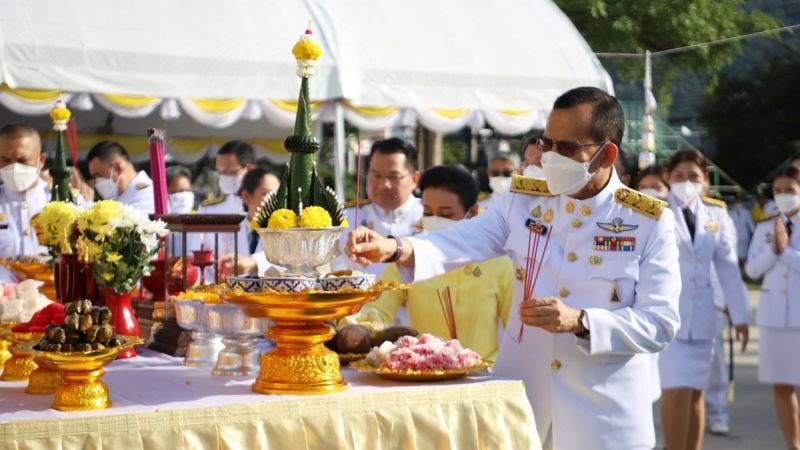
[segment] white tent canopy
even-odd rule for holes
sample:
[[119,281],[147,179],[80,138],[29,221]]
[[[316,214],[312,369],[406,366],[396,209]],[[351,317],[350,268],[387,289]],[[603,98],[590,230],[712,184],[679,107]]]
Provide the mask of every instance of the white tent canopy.
[[[133,3],[114,0],[24,0],[0,3],[0,80],[11,88],[49,90],[85,96],[92,93],[96,102],[120,115],[146,117],[158,107],[162,118],[175,118],[181,110],[203,125],[220,128],[232,125],[243,116],[284,124],[290,123],[291,111],[272,107],[272,101],[296,98],[298,85],[290,49],[310,18],[324,53],[311,84],[312,99],[329,102],[347,101],[344,117],[364,129],[384,128],[417,119],[436,131],[447,131],[467,124],[479,125],[486,121],[503,132],[517,134],[542,125],[550,105],[559,93],[578,85],[594,85],[611,91],[611,80],[576,29],[550,0],[352,0],[340,3],[323,0],[240,0],[225,2],[210,0],[141,0]],[[129,106],[106,101],[108,94],[151,97]],[[20,113],[27,101],[3,92],[0,103]],[[196,104],[196,99],[239,99],[222,105]],[[46,112],[41,100],[29,114]],[[335,117],[331,107],[322,119]]]

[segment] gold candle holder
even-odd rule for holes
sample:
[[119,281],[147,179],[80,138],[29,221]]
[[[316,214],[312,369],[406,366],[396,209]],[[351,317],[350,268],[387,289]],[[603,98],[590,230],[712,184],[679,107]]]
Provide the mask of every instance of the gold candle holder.
[[380,282],[368,290],[285,292],[267,291],[250,293],[237,289],[221,295],[222,301],[239,305],[247,316],[272,320],[277,324],[268,330],[267,336],[276,343],[276,348],[262,355],[260,361],[260,371],[252,388],[254,392],[266,394],[281,394],[308,395],[333,393],[345,390],[346,385],[341,376],[338,355],[325,347],[323,343],[333,337],[336,332],[324,322],[357,313],[363,304],[377,299],[383,291],[406,288],[400,285]]
[[4,334],[4,338],[12,343],[10,348],[11,358],[6,361],[3,367],[3,372],[0,376],[0,381],[20,381],[28,379],[31,373],[38,367],[34,360],[34,356],[30,349],[25,349],[25,344],[30,343],[32,345],[43,337],[43,333],[27,333],[11,332],[9,331]]
[[105,409],[111,406],[108,386],[101,379],[105,372],[104,366],[112,362],[121,351],[130,347],[142,344],[143,340],[136,336],[120,336],[123,341],[120,346],[85,352],[51,352],[32,350],[34,343],[26,343],[26,348],[34,354],[36,358],[59,374],[64,383],[55,389],[54,403],[50,406],[54,409],[62,411],[84,411]]

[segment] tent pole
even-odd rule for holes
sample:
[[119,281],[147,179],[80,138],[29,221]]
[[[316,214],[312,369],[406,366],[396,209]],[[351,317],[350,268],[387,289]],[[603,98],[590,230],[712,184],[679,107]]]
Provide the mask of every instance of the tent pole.
[[335,120],[334,135],[335,139],[334,154],[335,152],[334,165],[335,191],[340,201],[346,201],[345,196],[345,159],[346,155],[345,134],[345,129],[344,110],[340,99],[334,102],[335,114]]

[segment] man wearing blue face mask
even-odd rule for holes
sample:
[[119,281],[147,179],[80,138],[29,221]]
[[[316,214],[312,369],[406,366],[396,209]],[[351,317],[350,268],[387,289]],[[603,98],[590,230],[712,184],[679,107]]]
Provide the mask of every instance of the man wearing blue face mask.
[[[360,318],[376,325],[390,326],[400,308],[405,306],[409,320],[408,325],[422,333],[430,333],[440,336],[448,336],[448,327],[438,302],[430,300],[449,286],[451,290],[457,335],[462,345],[479,353],[483,359],[494,362],[499,346],[499,339],[506,324],[512,303],[513,283],[512,263],[507,256],[500,256],[484,262],[464,265],[444,274],[416,284],[410,290],[386,292],[375,302],[363,308]],[[479,190],[477,183],[466,170],[453,166],[437,166],[427,170],[422,176],[419,184],[424,212],[422,224],[424,231],[446,230],[460,221],[476,215],[478,211],[476,203]],[[397,267],[389,264],[381,279],[392,281],[400,281]]]
[[514,302],[494,367],[498,375],[523,379],[545,449],[651,449],[656,445],[652,413],[652,384],[642,377],[650,373],[653,353],[663,350],[674,338],[679,326],[678,299],[681,286],[674,216],[664,202],[625,187],[613,169],[624,130],[624,113],[617,99],[594,87],[584,87],[567,91],[556,100],[544,131],[537,143],[542,149],[542,167],[546,180],[514,176],[510,191],[478,217],[452,225],[447,231],[424,233],[408,239],[387,238],[362,227],[350,233],[346,250],[352,260],[359,263],[397,262],[404,280],[422,281],[467,264],[512,253],[516,276]]
[[87,156],[87,161],[90,174],[94,181],[94,189],[103,199],[116,201],[139,209],[148,214],[152,214],[154,210],[154,193],[152,181],[145,171],[136,171],[128,153],[122,145],[114,141],[102,141],[95,145],[89,152]]
[[[51,197],[46,183],[39,176],[46,157],[41,151],[41,144],[38,132],[32,127],[22,124],[9,124],[0,129],[0,177],[4,183],[0,187],[0,257],[32,255],[48,252],[46,248],[39,245],[34,228],[30,224],[31,218],[38,214]],[[2,281],[12,281],[7,274],[0,274]]]

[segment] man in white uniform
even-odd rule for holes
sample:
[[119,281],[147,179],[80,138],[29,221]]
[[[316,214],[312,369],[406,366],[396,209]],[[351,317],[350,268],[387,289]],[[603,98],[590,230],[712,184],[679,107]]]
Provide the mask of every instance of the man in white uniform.
[[498,198],[509,191],[512,175],[520,174],[520,156],[508,150],[504,151],[499,151],[492,156],[487,168],[487,174],[489,178],[489,184],[492,191],[490,195],[483,200],[479,201],[479,207],[482,209],[488,209],[495,201]]
[[[4,183],[0,187],[0,257],[41,254],[47,252],[47,248],[39,245],[35,230],[30,224],[30,220],[41,211],[45,204],[50,201],[50,193],[46,183],[40,177],[40,172],[44,164],[45,156],[41,151],[40,136],[34,128],[23,124],[9,124],[0,129],[0,177]],[[0,274],[0,281],[15,281],[14,277],[4,268]]]
[[[624,187],[613,170],[624,128],[624,114],[617,100],[597,88],[576,88],[558,97],[539,143],[543,151],[542,163],[546,181],[515,176],[510,193],[501,197],[495,205],[473,219],[459,222],[445,232],[433,232],[402,240],[383,237],[363,227],[350,234],[346,251],[355,262],[396,261],[409,279],[424,280],[464,264],[512,253],[517,275],[514,303],[496,363],[496,374],[523,379],[545,447],[562,450],[583,449],[651,449],[655,444],[651,398],[652,385],[641,377],[651,368],[651,354],[668,346],[679,326],[678,299],[681,285],[673,215],[661,201]],[[541,273],[527,269],[529,261],[543,261]],[[539,249],[534,256],[529,250],[539,233]],[[529,292],[523,294],[527,276]]]
[[543,179],[544,175],[541,164],[541,160],[542,152],[536,143],[539,137],[537,136],[526,139],[523,149],[523,161],[522,163],[523,175],[529,177]]
[[116,201],[139,209],[148,214],[152,214],[154,210],[154,191],[152,181],[145,171],[137,172],[125,148],[115,141],[102,141],[94,146],[86,156],[90,174],[94,181],[94,188],[103,199]]
[[[417,151],[412,145],[398,138],[377,141],[372,145],[366,172],[366,181],[367,201],[360,201],[357,225],[356,220],[356,209],[354,205],[345,209],[346,216],[351,230],[358,226],[367,227],[382,235],[390,235],[400,237],[406,237],[421,231],[420,224],[424,212],[420,199],[412,195],[421,177],[417,168]],[[342,254],[332,264],[334,270],[353,268],[353,264]],[[385,264],[375,264],[368,267],[359,269],[380,277],[385,269]],[[341,247],[346,243],[342,238]]]

